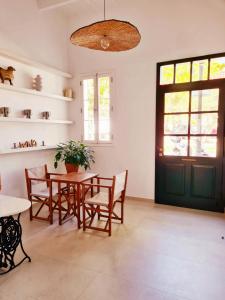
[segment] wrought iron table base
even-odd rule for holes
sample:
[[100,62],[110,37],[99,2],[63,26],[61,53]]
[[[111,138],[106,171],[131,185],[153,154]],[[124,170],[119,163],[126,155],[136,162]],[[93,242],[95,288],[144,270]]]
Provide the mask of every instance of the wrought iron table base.
[[[31,258],[27,255],[23,247],[22,240],[22,228],[20,222],[20,214],[19,214],[17,219],[15,219],[11,216],[7,217],[1,217],[0,220],[0,275],[6,274],[7,273],[14,269],[22,263],[23,263],[27,258],[29,262],[31,262]],[[24,257],[20,262],[16,263],[15,264],[14,257],[18,246],[20,246],[21,250],[24,255]]]

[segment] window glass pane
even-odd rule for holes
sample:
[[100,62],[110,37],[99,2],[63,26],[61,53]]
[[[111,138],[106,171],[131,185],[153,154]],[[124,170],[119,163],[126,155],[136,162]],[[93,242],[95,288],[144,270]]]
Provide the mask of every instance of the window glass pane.
[[190,66],[191,66],[190,62],[186,62],[188,63],[182,63],[176,64],[176,75],[175,82],[177,83],[181,83],[190,82]]
[[217,147],[217,137],[209,137],[203,136],[205,137],[191,137],[190,140],[190,156],[209,157],[216,157]]
[[83,106],[84,120],[84,140],[88,140],[91,141],[95,140],[95,129],[94,110],[94,79],[86,79],[84,80],[83,81],[83,92],[84,102]]
[[164,134],[187,134],[188,132],[188,115],[186,114],[183,114],[179,115],[165,115],[164,118]]
[[165,113],[184,112],[188,112],[189,110],[189,92],[174,92],[170,93],[166,93],[165,96]]
[[216,111],[218,110],[219,100],[219,89],[210,89],[208,90],[204,90],[192,91],[191,98],[191,110],[192,112],[199,111]]
[[201,60],[199,61],[193,61],[192,68],[192,81],[208,80],[208,60]]
[[164,155],[179,156],[187,156],[188,137],[176,136],[164,136]]
[[94,99],[94,79],[86,79],[84,80],[83,81],[83,96],[85,100],[90,99]]
[[214,58],[210,60],[210,79],[214,79],[225,78],[225,57],[221,57],[219,58]]
[[110,105],[111,107],[110,100],[110,79],[109,75],[104,77],[100,77],[98,81],[98,89],[99,101],[98,103],[99,107],[98,111],[99,121],[99,140],[102,141],[109,141],[111,140],[110,119]]
[[174,80],[174,65],[172,64],[173,65],[169,65],[161,66],[160,69],[160,83],[161,85],[168,84],[172,84]]
[[108,99],[110,98],[110,77],[108,76],[104,76],[106,77],[100,77],[98,81],[99,89],[99,98],[103,98]]
[[84,140],[93,141],[95,140],[95,126],[94,121],[84,120]]
[[191,115],[191,119],[190,130],[191,134],[217,134],[217,124],[218,114],[216,113],[205,113],[201,114],[193,114]]

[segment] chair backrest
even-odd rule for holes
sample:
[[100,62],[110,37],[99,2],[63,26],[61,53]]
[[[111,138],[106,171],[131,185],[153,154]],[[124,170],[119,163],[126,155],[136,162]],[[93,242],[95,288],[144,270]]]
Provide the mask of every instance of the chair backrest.
[[118,174],[113,177],[113,187],[114,185],[113,192],[113,199],[116,200],[120,197],[122,192],[124,192],[125,194],[127,182],[128,170],[127,170]]
[[40,166],[28,169],[25,169],[25,174],[26,178],[28,195],[31,193],[39,193],[37,192],[47,188],[47,182],[43,182],[32,180],[30,186],[28,178],[46,179],[47,179],[47,165],[43,165],[41,166]]

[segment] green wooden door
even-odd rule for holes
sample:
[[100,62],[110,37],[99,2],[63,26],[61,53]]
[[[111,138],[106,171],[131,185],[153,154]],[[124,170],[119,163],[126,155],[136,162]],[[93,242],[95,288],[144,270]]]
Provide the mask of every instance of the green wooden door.
[[224,211],[223,194],[223,168],[224,134],[224,104],[225,100],[224,83],[216,81],[212,82],[207,81],[203,83],[182,84],[178,86],[173,85],[162,87],[157,97],[156,148],[156,179],[155,198],[157,203],[173,205],[191,208],[222,212]]

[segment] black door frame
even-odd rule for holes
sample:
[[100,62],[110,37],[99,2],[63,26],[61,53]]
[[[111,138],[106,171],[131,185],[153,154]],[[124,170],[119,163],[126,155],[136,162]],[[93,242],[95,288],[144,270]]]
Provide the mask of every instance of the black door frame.
[[[221,159],[222,168],[221,173],[222,171],[221,179],[222,177],[221,186],[221,196],[222,206],[225,206],[225,154],[224,144],[225,140],[225,79],[217,79],[209,80],[209,69],[208,72],[208,80],[183,83],[163,85],[160,85],[160,70],[161,66],[166,65],[172,64],[176,65],[177,63],[190,62],[192,67],[192,62],[197,60],[201,60],[208,59],[208,65],[210,68],[210,59],[212,58],[225,56],[225,53],[218,53],[220,54],[209,55],[198,57],[189,58],[164,62],[157,64],[157,71],[156,100],[156,125],[155,164],[155,198],[157,195],[157,164],[159,156],[160,149],[163,144],[162,139],[163,139],[164,129],[162,123],[162,120],[158,117],[163,115],[164,110],[162,98],[165,93],[172,92],[187,91],[218,88],[220,89],[219,113],[220,111],[219,120],[220,127],[222,123],[221,134],[220,138],[218,135],[218,149],[220,149],[217,153],[217,159]],[[201,160],[198,156],[198,161]],[[192,75],[192,68],[191,70],[190,70]],[[174,76],[174,82],[175,80],[175,74]],[[207,158],[203,158],[204,161]]]

